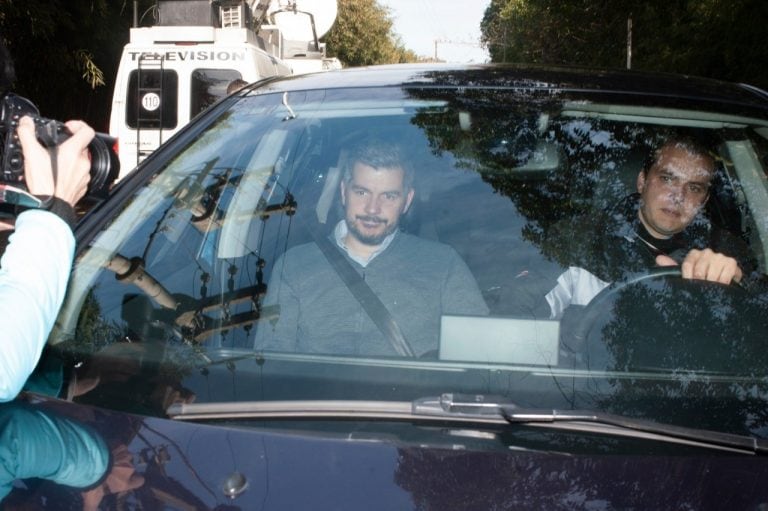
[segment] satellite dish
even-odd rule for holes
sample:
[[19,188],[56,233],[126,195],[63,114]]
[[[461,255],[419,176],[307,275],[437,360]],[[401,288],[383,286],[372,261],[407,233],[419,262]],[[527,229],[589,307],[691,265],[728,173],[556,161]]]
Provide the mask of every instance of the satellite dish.
[[269,15],[274,24],[278,26],[286,39],[300,41],[315,41],[309,14],[313,15],[316,35],[319,39],[330,30],[337,16],[338,8],[336,0],[277,0],[272,3]]

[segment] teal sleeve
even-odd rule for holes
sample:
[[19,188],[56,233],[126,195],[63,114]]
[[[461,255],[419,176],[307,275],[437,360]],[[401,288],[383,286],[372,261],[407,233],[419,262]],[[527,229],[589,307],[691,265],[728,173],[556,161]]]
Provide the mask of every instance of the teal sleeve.
[[88,427],[73,420],[25,403],[13,402],[0,405],[0,500],[11,491],[13,480],[31,478],[42,478],[60,484],[80,488],[87,488],[100,480],[108,471],[110,460],[109,450],[103,439]]

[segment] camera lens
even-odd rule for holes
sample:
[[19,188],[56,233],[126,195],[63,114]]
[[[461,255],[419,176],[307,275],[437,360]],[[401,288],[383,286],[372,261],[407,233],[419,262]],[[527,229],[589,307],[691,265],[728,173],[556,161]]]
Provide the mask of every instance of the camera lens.
[[98,132],[88,147],[91,158],[90,181],[88,188],[88,195],[97,198],[103,198],[108,194],[111,184],[115,181],[119,174],[120,167],[119,160],[116,154],[112,149],[115,142],[114,138]]
[[[0,181],[23,186],[24,174],[23,156],[16,132],[19,120],[24,114],[33,117],[37,139],[43,145],[49,148],[57,146],[69,138],[71,134],[64,124],[59,121],[40,117],[36,106],[29,100],[9,92],[0,98]],[[119,175],[120,166],[118,156],[113,149],[116,139],[106,134],[97,133],[88,147],[91,159],[90,180],[86,198],[103,199],[108,195],[111,186]]]

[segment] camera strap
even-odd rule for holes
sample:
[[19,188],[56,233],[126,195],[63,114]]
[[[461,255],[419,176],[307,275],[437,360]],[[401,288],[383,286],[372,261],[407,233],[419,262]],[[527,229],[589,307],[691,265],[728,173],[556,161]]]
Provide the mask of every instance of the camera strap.
[[[57,180],[57,151],[55,146],[48,148],[48,151],[51,163],[51,168],[53,183],[54,191],[55,193],[55,189]],[[38,207],[40,209],[44,209],[48,210],[51,206],[56,195],[52,194],[53,195],[47,196],[42,198],[38,197],[40,204]]]
[[48,151],[51,164],[51,169],[53,185],[53,194],[44,200],[45,208],[48,209],[54,199],[58,175],[58,166],[57,168],[58,160],[58,144],[48,148]]
[[59,137],[59,133],[54,122],[50,121],[42,125],[38,125],[36,130],[38,137],[45,141],[43,145],[46,146],[50,160],[53,185],[53,194],[41,200],[41,209],[49,209],[52,204],[55,197],[55,192],[58,175],[58,146],[60,142]]

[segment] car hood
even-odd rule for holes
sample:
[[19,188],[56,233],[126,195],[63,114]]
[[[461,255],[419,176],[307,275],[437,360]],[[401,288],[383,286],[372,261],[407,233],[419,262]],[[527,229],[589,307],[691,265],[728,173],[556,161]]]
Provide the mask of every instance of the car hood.
[[[38,400],[33,406],[46,413],[66,416],[101,436],[114,454],[111,470],[133,470],[143,478],[141,486],[118,495],[105,495],[103,505],[119,500],[140,503],[142,508],[201,509],[356,509],[667,508],[757,508],[768,503],[768,491],[762,483],[768,476],[768,462],[765,458],[693,451],[665,455],[639,449],[625,456],[590,450],[587,436],[581,449],[575,442],[567,451],[562,444],[532,446],[501,446],[504,433],[461,427],[406,424],[382,436],[380,426],[362,421],[330,421],[323,425],[298,421],[202,424],[136,416],[53,400]],[[41,502],[60,502],[63,494],[77,500],[81,490],[49,484],[32,484],[18,481],[11,498]],[[128,449],[132,467],[115,466],[115,452]]]

